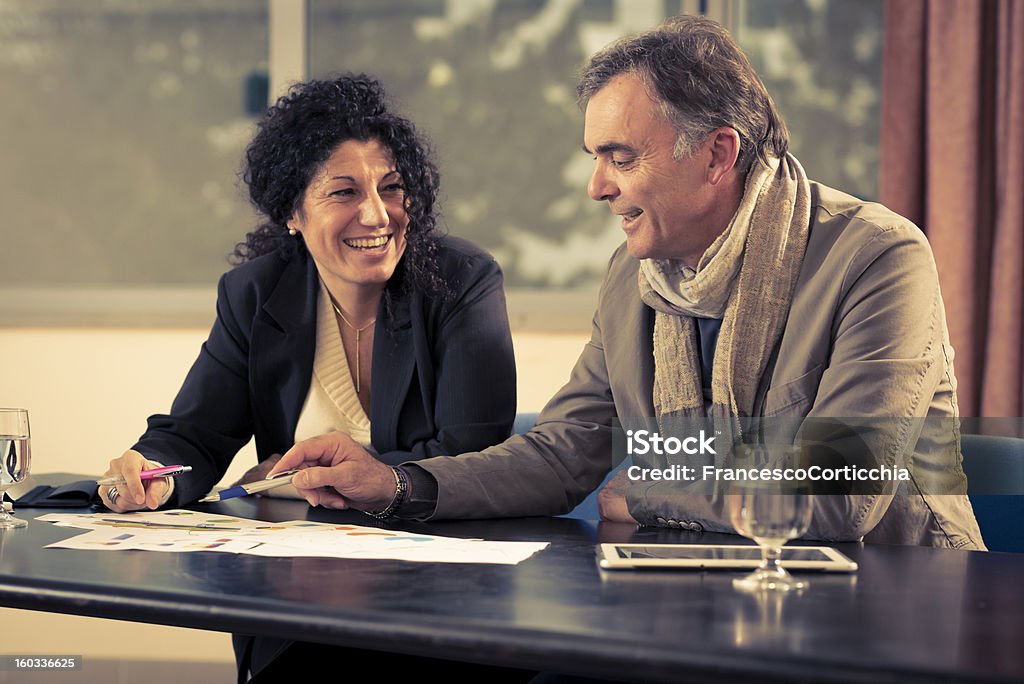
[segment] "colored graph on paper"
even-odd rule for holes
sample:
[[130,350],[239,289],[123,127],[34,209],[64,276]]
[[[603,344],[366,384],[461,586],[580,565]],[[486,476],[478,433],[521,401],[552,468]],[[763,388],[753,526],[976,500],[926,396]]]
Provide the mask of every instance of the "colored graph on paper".
[[37,519],[60,526],[87,529],[85,533],[50,545],[46,548],[89,550],[131,550],[173,552],[209,551],[246,554],[269,557],[324,557],[403,560],[417,562],[440,562],[514,564],[521,562],[547,546],[547,542],[503,542],[445,537],[356,525],[295,521],[273,523],[216,514],[179,510],[120,514],[105,513],[87,514],[48,514]]

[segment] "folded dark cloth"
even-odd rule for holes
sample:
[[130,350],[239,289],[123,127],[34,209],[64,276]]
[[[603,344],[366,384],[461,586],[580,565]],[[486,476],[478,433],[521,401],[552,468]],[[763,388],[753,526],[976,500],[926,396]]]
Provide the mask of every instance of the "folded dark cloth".
[[15,501],[16,507],[61,508],[74,508],[85,507],[99,500],[97,492],[98,486],[96,480],[82,480],[59,486],[40,485],[30,490]]

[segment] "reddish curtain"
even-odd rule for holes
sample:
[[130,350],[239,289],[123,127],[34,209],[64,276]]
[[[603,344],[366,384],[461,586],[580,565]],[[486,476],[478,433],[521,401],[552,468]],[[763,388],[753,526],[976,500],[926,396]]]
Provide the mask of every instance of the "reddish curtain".
[[1024,416],[1024,142],[1024,0],[886,0],[880,192],[882,203],[923,227],[935,254],[954,349],[960,410],[963,416]]

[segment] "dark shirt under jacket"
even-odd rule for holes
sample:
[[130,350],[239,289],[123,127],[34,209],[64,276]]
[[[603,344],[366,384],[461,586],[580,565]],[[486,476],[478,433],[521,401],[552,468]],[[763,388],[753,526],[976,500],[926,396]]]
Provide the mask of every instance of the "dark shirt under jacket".
[[[149,458],[167,464],[191,464],[193,472],[178,477],[170,506],[182,506],[202,497],[223,476],[236,452],[254,435],[260,461],[292,447],[296,425],[310,385],[315,350],[318,277],[314,262],[304,251],[287,257],[278,252],[259,257],[226,273],[219,282],[216,321],[168,414],[151,416],[147,431],[133,448]],[[416,292],[399,294],[394,286],[402,276],[403,261],[389,283],[391,317],[384,314],[384,298],[375,326],[371,389],[371,441],[382,461],[389,464],[478,450],[506,439],[515,416],[515,366],[500,268],[490,255],[461,238],[441,238],[437,258],[441,276],[452,292],[443,302]]]

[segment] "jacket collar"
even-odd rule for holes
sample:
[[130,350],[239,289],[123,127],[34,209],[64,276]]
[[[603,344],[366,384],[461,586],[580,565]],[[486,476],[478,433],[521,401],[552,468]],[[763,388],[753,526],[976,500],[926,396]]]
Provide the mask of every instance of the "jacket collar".
[[296,255],[289,259],[276,286],[263,305],[263,312],[285,333],[315,325],[316,317],[316,301],[319,277],[314,262],[306,253]]

